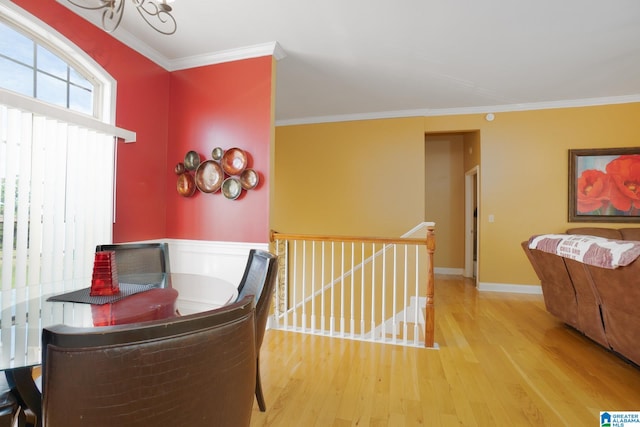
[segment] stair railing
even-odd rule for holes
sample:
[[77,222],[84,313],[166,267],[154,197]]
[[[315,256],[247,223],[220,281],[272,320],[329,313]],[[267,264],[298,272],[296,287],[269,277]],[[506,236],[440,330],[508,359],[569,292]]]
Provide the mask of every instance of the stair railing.
[[270,327],[279,329],[354,339],[414,346],[435,347],[434,336],[435,321],[433,256],[435,251],[435,223],[426,223],[426,238],[385,238],[312,235],[271,232],[271,242],[278,257],[278,282],[275,293],[274,314]]

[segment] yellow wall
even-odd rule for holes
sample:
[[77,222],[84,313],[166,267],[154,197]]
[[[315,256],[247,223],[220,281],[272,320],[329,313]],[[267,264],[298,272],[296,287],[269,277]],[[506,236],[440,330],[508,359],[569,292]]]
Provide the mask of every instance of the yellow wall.
[[477,166],[479,166],[481,161],[480,156],[481,151],[480,146],[480,133],[476,131],[474,132],[463,133],[464,141],[464,169],[465,173]]
[[[560,232],[569,227],[589,224],[567,222],[568,150],[572,148],[598,148],[640,146],[640,103],[618,105],[497,113],[494,121],[488,123],[481,114],[362,121],[276,127],[275,190],[272,223],[274,229],[287,232],[355,235],[399,236],[423,220],[426,209],[425,170],[425,134],[479,132],[480,193],[479,218],[480,251],[478,273],[480,282],[506,284],[535,284],[539,282],[520,247],[520,242],[537,233]],[[443,235],[436,224],[438,246],[451,236]],[[487,221],[490,214],[495,216],[494,224]],[[600,223],[599,226],[621,226]]]
[[272,208],[272,229],[281,232],[314,234],[361,235],[380,237],[397,237],[424,220],[424,135],[422,118],[403,118],[388,120],[376,120],[276,127],[275,182],[274,204]]

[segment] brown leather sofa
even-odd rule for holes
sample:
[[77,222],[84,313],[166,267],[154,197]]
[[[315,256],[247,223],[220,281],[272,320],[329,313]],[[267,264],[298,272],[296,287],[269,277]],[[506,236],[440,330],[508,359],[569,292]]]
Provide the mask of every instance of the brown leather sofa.
[[[640,298],[640,258],[626,266],[612,269],[598,267],[543,251],[529,248],[529,241],[524,241],[522,246],[535,272],[540,280],[546,308],[550,313],[604,347],[611,350],[637,365],[640,365]],[[640,241],[640,228],[621,228],[583,227],[569,229],[565,233],[602,237],[609,239]]]

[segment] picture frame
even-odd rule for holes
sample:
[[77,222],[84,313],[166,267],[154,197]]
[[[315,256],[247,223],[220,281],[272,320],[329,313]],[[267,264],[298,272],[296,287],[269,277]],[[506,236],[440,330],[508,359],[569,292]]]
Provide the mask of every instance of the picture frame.
[[620,222],[636,223],[640,222],[640,147],[628,147],[624,148],[588,149],[569,149],[568,181],[569,187],[569,211],[568,218],[569,222]]

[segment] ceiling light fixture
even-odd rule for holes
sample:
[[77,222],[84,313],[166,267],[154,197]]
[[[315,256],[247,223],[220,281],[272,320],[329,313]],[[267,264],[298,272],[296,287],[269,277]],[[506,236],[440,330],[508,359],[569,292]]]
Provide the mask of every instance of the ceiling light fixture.
[[[176,33],[177,25],[175,19],[171,13],[172,7],[166,3],[173,1],[171,0],[131,0],[137,11],[149,26],[161,34],[170,35]],[[127,0],[67,0],[72,4],[78,7],[89,10],[102,10],[102,26],[105,31],[110,33],[116,30],[120,24],[124,13],[125,4]]]

